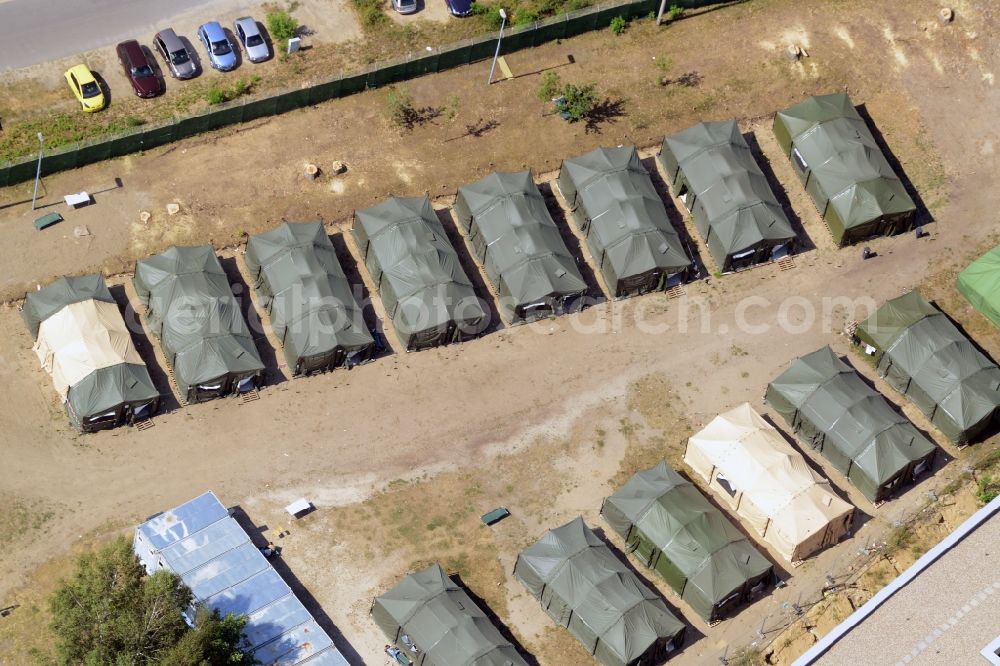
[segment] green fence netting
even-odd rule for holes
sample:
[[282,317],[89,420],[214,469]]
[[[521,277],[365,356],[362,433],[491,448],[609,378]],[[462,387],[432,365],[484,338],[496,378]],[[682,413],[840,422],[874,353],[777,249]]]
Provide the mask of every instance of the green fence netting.
[[[41,171],[45,175],[148,149],[229,125],[274,115],[374,88],[492,58],[496,48],[496,34],[466,40],[426,52],[420,52],[301,89],[288,90],[265,97],[229,102],[202,113],[152,125],[127,134],[65,147],[44,156]],[[618,1],[585,8],[505,31],[500,53],[506,54],[552,41],[607,27],[616,15],[628,19],[644,16],[659,9],[659,0]],[[37,158],[32,157],[21,161],[0,165],[0,187],[34,179]],[[670,4],[689,9],[720,3],[726,0],[671,0]]]

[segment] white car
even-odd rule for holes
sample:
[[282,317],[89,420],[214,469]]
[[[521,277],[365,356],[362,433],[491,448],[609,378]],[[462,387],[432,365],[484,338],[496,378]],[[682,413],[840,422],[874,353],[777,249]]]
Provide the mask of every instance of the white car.
[[271,55],[268,45],[262,34],[256,21],[250,17],[243,17],[236,20],[234,24],[234,32],[247,57],[250,62],[257,63],[267,60]]
[[392,0],[392,6],[399,14],[410,14],[416,12],[418,7],[417,4],[417,0]]

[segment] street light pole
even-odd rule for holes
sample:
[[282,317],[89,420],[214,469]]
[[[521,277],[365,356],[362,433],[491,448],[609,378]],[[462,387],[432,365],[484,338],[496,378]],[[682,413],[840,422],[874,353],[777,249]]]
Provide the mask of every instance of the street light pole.
[[492,82],[499,54],[504,29],[507,16],[504,9],[500,7],[499,12],[502,19],[502,23],[498,37],[498,42],[491,68],[488,83],[489,86]]
[[44,138],[41,132],[37,132],[37,136],[39,141],[39,152],[33,198],[32,201],[32,210],[36,210],[36,202],[40,177],[40,171],[43,152],[43,146]]

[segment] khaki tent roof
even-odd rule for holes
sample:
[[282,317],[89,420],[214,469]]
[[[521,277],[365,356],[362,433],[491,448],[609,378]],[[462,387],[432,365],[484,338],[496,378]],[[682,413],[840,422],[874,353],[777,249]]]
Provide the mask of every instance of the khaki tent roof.
[[1000,246],[994,248],[973,262],[964,270],[960,273],[957,279],[957,288],[966,297],[973,307],[992,321],[996,326],[1000,327]]
[[40,290],[27,294],[22,314],[36,341],[33,348],[42,366],[52,378],[55,388],[65,403],[73,426],[87,430],[86,420],[130,407],[134,411],[143,404],[149,407],[148,416],[158,403],[158,392],[152,382],[145,364],[136,350],[127,327],[101,275],[97,274],[83,277],[63,278]]
[[438,563],[409,575],[390,590],[375,599],[371,613],[376,622],[390,640],[400,645],[404,634],[423,653],[427,664],[455,666],[527,666],[524,660],[463,589],[449,578]]
[[640,161],[634,145],[616,148],[598,148],[579,157],[563,161],[557,185],[570,206],[582,223],[591,253],[601,268],[614,295],[621,295],[618,282],[625,282],[655,272],[670,274],[687,272],[692,266],[679,236],[669,221],[664,204],[657,193],[647,171]]
[[366,352],[369,356],[375,344],[364,323],[361,310],[324,228],[320,222],[286,223],[271,231],[249,237],[246,250],[246,261],[252,279],[264,306],[269,312],[276,336],[282,341],[285,358],[290,368],[307,370],[332,363],[338,350],[348,353]]
[[788,155],[794,148],[811,171],[819,186],[819,192],[807,186],[822,214],[826,210],[827,202],[836,210],[844,228],[844,235],[849,235],[851,229],[864,226],[886,215],[913,215],[917,208],[888,162],[870,131],[846,93],[835,93],[810,98],[777,114],[774,122],[781,144],[786,139],[791,144],[782,146]]
[[768,560],[758,553],[742,533],[689,482],[672,469],[663,461],[651,468],[638,472],[620,489],[608,498],[602,508],[602,514],[614,530],[631,543],[639,536],[650,541],[683,576],[683,582],[675,588],[704,619],[713,619],[718,605],[743,592],[746,584],[755,582],[771,572],[772,566]]
[[60,278],[42,289],[27,293],[21,315],[34,341],[38,336],[38,329],[41,322],[68,305],[92,299],[114,304],[115,302],[107,287],[103,276],[99,274],[82,276],[72,276]]
[[[828,482],[813,471],[801,455],[785,441],[781,434],[745,403],[730,411],[717,416],[701,431],[690,438],[684,461],[704,478],[727,501],[734,500],[737,512],[787,559],[794,561],[802,559],[846,533],[854,508],[833,493]],[[720,474],[734,491],[731,495],[717,480]]]
[[878,364],[879,370],[896,388],[911,398],[948,437],[956,441],[965,441],[990,423],[1000,403],[1000,369],[971,343],[942,312],[929,303],[915,290],[887,302],[857,328],[857,337],[881,353]]
[[730,256],[763,247],[774,247],[795,239],[795,233],[753,156],[735,121],[700,123],[664,139],[659,158],[676,192],[684,183],[695,197],[692,212],[697,229],[705,239],[717,265],[724,270],[728,269]]
[[868,386],[855,370],[838,358],[828,346],[793,361],[791,366],[768,386],[766,397],[775,410],[805,439],[817,448],[873,502],[887,498],[887,486],[904,477],[908,477],[919,462],[932,460],[937,448],[919,432],[907,418],[893,409],[881,394]]
[[535,598],[544,599],[543,607],[552,615],[554,610],[585,648],[602,664],[630,664],[669,641],[680,641],[685,627],[667,608],[664,602],[618,559],[597,535],[579,517],[565,525],[549,531],[537,542],[520,553],[513,572]]
[[468,337],[477,333],[486,315],[475,294],[472,285],[427,198],[406,198],[392,197],[372,207],[356,212],[353,233],[387,311],[408,349],[450,342],[443,333],[451,327],[456,327]]
[[516,173],[494,173],[479,181],[459,188],[454,209],[459,222],[467,233],[479,259],[501,297],[501,304],[512,310],[554,297],[563,298],[584,293],[587,287],[548,210],[542,196],[528,171]]
[[223,383],[258,376],[264,368],[249,330],[229,286],[228,280],[212,247],[205,245],[192,247],[171,247],[163,253],[137,261],[134,283],[139,297],[147,308],[146,319],[154,333],[159,337],[164,353],[173,369],[175,379],[182,393],[188,395],[198,385]]

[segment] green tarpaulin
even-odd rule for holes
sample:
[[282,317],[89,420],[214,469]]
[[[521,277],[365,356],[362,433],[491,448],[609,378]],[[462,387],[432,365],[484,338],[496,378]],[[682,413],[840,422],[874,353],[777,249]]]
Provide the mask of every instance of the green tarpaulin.
[[922,298],[918,291],[912,291],[886,303],[857,328],[856,335],[876,355],[878,372],[897,390],[906,395],[948,438],[957,443],[966,443],[984,431],[994,418],[1000,403],[1000,369],[968,340],[943,313]]
[[352,232],[377,290],[399,336],[408,352],[459,341],[479,335],[487,321],[486,312],[476,296],[472,285],[427,198],[406,198],[392,197],[370,208],[356,212]]
[[518,173],[494,173],[475,183],[459,188],[454,208],[459,223],[468,237],[477,259],[482,263],[499,296],[501,310],[509,321],[525,321],[563,312],[568,304],[577,303],[587,288],[574,259],[567,248],[530,173],[526,171]]
[[145,314],[147,324],[160,341],[163,352],[173,371],[178,388],[186,401],[195,402],[255,388],[260,380],[264,367],[239,306],[231,291],[227,277],[212,247],[205,245],[190,247],[172,247],[158,255],[139,260],[136,265],[134,283],[138,296],[147,310]]
[[514,575],[540,603],[543,609],[558,624],[567,628],[599,663],[605,666],[624,666],[636,664],[658,664],[681,643],[686,626],[667,609],[665,603],[634,574],[579,517],[565,525],[549,531],[537,542],[520,553],[515,563]]
[[693,271],[693,265],[677,232],[670,223],[664,204],[657,193],[647,171],[640,161],[634,145],[615,148],[598,148],[579,157],[565,160],[562,164],[557,184],[572,213],[576,223],[586,238],[590,252],[604,277],[613,297],[618,298],[664,289],[686,281]]
[[84,432],[91,432],[151,417],[159,406],[159,396],[146,367],[136,351],[128,329],[101,274],[78,277],[64,277],[41,289],[26,294],[22,317],[35,343],[34,348],[44,368],[53,378],[72,425]]
[[835,468],[846,476],[872,502],[883,501],[918,475],[930,469],[937,449],[935,445],[921,434],[905,416],[893,409],[883,396],[868,385],[856,371],[836,356],[828,346],[793,361],[787,370],[769,384],[766,394],[767,401],[785,420],[802,440],[821,453]]
[[600,511],[607,522],[627,543],[631,552],[648,567],[657,571],[676,592],[706,621],[714,621],[764,589],[773,576],[772,564],[759,553],[741,532],[689,482],[668,466],[664,461],[655,466],[637,473],[618,491],[606,499]]
[[724,273],[790,255],[794,250],[796,235],[734,120],[720,122],[704,122],[665,138],[658,158],[674,191],[690,211],[696,228],[704,239],[717,266]]
[[838,245],[846,245],[875,236],[898,233],[912,228],[916,214],[916,207],[882,152],[871,132],[846,93],[835,93],[811,98],[776,114],[773,128],[779,144],[819,210]]
[[1000,327],[1000,246],[994,248],[972,263],[960,273],[957,279],[957,288],[965,296],[975,309],[991,320],[996,326]]
[[375,599],[371,609],[373,619],[388,639],[420,666],[528,666],[524,660],[464,590],[449,578],[438,563],[410,574],[389,591]]
[[321,222],[286,223],[269,232],[251,236],[246,247],[246,261],[250,276],[263,307],[267,310],[276,335],[281,341],[286,362],[296,375],[312,373],[346,365],[352,366],[369,360],[374,352],[374,342],[364,323],[362,313],[328,236]]

